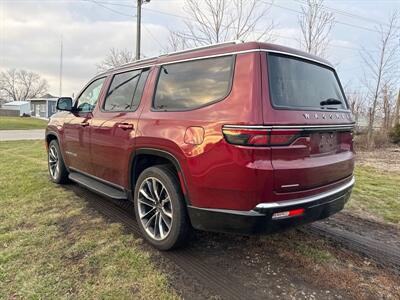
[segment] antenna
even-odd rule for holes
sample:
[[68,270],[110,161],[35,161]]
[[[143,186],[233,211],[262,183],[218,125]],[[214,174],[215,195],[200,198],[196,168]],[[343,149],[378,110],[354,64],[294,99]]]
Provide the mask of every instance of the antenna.
[[61,98],[62,94],[62,80],[63,62],[63,36],[61,36],[60,51],[60,60],[59,77],[59,81],[60,79],[59,86],[59,95]]

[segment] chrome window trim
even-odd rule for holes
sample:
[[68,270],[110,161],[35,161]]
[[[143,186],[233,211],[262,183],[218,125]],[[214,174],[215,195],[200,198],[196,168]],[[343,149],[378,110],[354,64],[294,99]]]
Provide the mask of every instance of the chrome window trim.
[[[166,62],[162,62],[156,61],[155,63],[135,66],[136,65],[124,65],[118,68],[112,69],[109,71],[98,74],[97,76],[104,75],[111,73],[118,72],[125,69],[134,70],[142,68],[146,68],[155,66],[159,66],[189,61],[218,57],[232,55],[259,52],[275,53],[303,59],[309,61],[324,65],[330,68],[335,69],[331,64],[297,54],[294,54],[289,52],[267,49],[263,49],[257,48],[259,49],[253,49],[234,51],[211,55],[208,55],[184,59],[173,60]],[[152,59],[160,60],[158,59],[165,57],[169,57],[168,55],[160,56]],[[137,62],[139,65],[140,61]]]

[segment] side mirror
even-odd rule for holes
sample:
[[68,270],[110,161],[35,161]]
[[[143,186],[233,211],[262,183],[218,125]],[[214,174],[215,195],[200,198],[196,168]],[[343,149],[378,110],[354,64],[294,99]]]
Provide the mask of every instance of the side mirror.
[[72,98],[68,97],[60,97],[62,98],[58,98],[57,102],[57,106],[55,107],[59,110],[64,111],[72,111],[72,105],[73,101]]

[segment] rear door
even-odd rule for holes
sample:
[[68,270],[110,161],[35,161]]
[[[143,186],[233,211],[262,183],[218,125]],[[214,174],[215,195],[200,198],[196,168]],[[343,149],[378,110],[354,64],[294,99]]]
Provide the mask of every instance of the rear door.
[[94,175],[102,179],[119,186],[124,187],[128,186],[128,176],[129,160],[134,148],[134,143],[140,111],[139,106],[149,71],[149,68],[142,70],[132,70],[114,74],[103,101],[93,115],[91,131],[92,161],[95,173]]
[[270,140],[272,165],[274,170],[274,190],[279,193],[308,190],[336,182],[352,175],[354,164],[352,144],[352,125],[351,115],[339,81],[335,72],[331,67],[312,61],[286,55],[272,53],[268,53],[263,60],[265,64],[264,81],[266,91],[263,112],[265,125],[271,126]]

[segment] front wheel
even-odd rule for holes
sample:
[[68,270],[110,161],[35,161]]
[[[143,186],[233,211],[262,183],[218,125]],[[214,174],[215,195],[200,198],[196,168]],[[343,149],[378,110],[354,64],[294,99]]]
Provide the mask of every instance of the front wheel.
[[49,143],[48,150],[48,168],[50,177],[53,182],[58,183],[64,183],[68,182],[68,172],[64,163],[58,142],[56,141],[58,140],[53,140]]
[[183,244],[186,240],[189,229],[189,224],[183,197],[180,188],[178,179],[174,172],[167,166],[157,166],[148,168],[141,173],[139,177],[135,188],[134,203],[136,219],[141,230],[147,241],[155,247],[161,250],[169,250],[177,247]]

